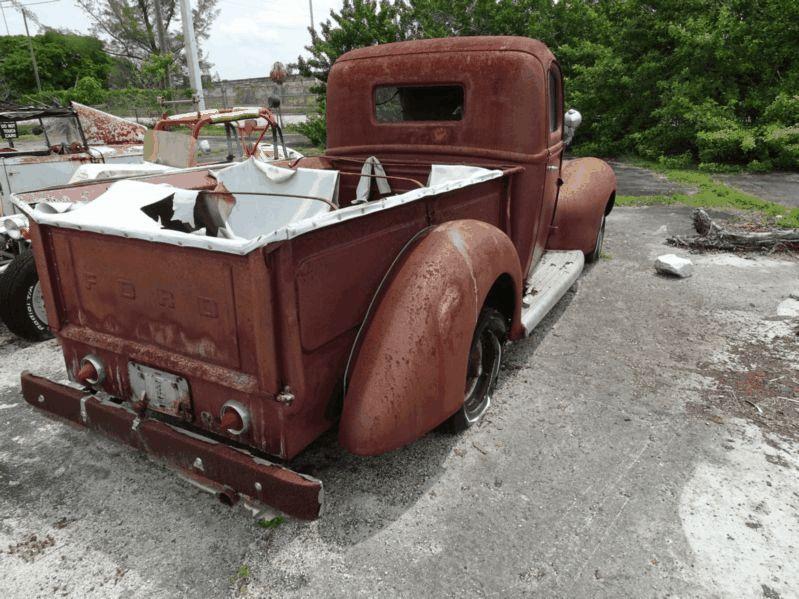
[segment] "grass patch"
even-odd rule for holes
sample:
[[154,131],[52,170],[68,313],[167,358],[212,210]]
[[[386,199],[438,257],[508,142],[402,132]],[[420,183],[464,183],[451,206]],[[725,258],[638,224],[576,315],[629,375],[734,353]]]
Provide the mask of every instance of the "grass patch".
[[258,520],[258,524],[261,528],[270,529],[274,529],[284,522],[284,516],[277,516],[271,519],[262,519]]
[[239,567],[236,574],[236,578],[241,579],[249,578],[251,573],[250,569],[248,565],[244,564]]
[[756,212],[766,217],[778,227],[789,228],[799,228],[799,208],[790,209],[779,204],[748,194],[713,180],[711,176],[697,170],[667,168],[654,162],[638,160],[629,160],[629,163],[661,173],[670,180],[696,189],[697,193],[691,194],[680,193],[669,195],[643,196],[616,196],[616,206],[639,206],[681,204],[699,208],[736,209]]

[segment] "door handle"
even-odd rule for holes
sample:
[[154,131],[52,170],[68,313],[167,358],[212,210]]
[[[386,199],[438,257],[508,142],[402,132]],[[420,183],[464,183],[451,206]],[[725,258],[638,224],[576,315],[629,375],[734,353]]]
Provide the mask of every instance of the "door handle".
[[549,165],[546,167],[548,171],[555,171],[559,170],[559,166],[557,165]]

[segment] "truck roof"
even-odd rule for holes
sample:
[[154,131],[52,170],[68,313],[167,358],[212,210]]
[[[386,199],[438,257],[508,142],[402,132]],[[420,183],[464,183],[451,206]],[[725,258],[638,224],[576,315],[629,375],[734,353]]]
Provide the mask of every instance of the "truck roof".
[[377,45],[351,50],[338,58],[336,62],[369,58],[404,55],[448,52],[505,51],[522,52],[537,57],[544,63],[554,59],[554,55],[544,43],[538,40],[519,36],[472,36],[414,40]]
[[414,155],[441,162],[473,163],[479,157],[499,164],[539,162],[545,158],[548,140],[548,70],[557,70],[556,82],[560,88],[560,77],[555,58],[543,42],[528,38],[504,36],[482,36],[406,41],[357,49],[342,55],[332,67],[328,80],[327,123],[328,154],[358,156],[380,155],[386,157]]

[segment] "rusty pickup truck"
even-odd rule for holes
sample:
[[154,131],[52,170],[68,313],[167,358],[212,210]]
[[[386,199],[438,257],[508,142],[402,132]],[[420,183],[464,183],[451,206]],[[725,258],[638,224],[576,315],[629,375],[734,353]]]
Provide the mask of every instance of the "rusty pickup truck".
[[321,156],[267,164],[251,159],[215,172],[205,170],[63,190],[76,201],[64,211],[14,200],[30,217],[34,251],[50,327],[62,346],[69,380],[55,382],[24,371],[21,386],[25,400],[37,408],[120,440],[174,466],[225,503],[266,504],[299,518],[314,519],[321,509],[322,481],[290,469],[291,461],[330,427],[337,427],[340,446],[358,455],[374,455],[395,450],[442,426],[458,432],[476,423],[489,409],[505,342],[527,337],[601,250],[606,218],[614,205],[615,177],[609,165],[592,157],[564,161],[564,149],[580,119],[576,111],[564,112],[561,69],[543,42],[517,37],[472,37],[403,42],[354,50],[340,57],[331,69],[327,91],[328,150]]

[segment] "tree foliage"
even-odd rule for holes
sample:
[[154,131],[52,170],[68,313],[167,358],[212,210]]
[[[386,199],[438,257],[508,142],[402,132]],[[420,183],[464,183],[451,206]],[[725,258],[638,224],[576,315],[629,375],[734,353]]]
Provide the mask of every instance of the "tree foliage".
[[567,104],[582,111],[584,119],[575,148],[577,152],[607,154],[633,153],[671,161],[700,160],[708,169],[719,163],[749,164],[754,170],[772,167],[799,168],[799,61],[797,57],[799,3],[793,0],[533,0],[347,0],[340,12],[333,12],[307,47],[309,56],[298,61],[302,73],[314,75],[324,82],[334,59],[351,48],[406,39],[460,35],[519,35],[542,39],[553,51],[563,67]]
[[[178,0],[161,0],[161,6],[166,48],[162,49],[159,44],[158,29],[154,0],[75,0],[91,20],[91,31],[106,42],[108,51],[119,58],[116,73],[122,77],[126,73],[139,77],[135,84],[144,86],[161,84],[164,79],[152,81],[153,70],[140,71],[142,66],[153,66],[153,55],[164,65],[164,61],[174,61],[185,75],[187,71],[183,35],[180,25],[180,11]],[[212,24],[218,15],[217,0],[198,0],[196,8],[192,10],[195,35],[199,46],[208,38]],[[200,46],[200,63],[203,71],[207,72],[211,65],[204,57]]]
[[309,138],[314,145],[324,145],[326,141],[326,130],[324,121],[326,82],[329,71],[336,59],[345,52],[359,47],[406,40],[417,36],[413,21],[413,14],[405,0],[344,0],[342,8],[339,12],[331,11],[331,18],[320,25],[319,32],[309,30],[313,41],[306,48],[310,54],[308,58],[300,56],[293,68],[297,68],[301,75],[316,77],[321,83],[310,90],[317,94],[319,115],[310,116],[306,122],[298,125],[298,130]]
[[[56,89],[74,87],[81,78],[88,77],[104,82],[112,66],[112,60],[104,51],[102,42],[92,37],[78,35],[50,30],[31,38],[36,56],[41,81],[44,89]],[[0,40],[0,80],[4,84],[6,96],[15,97],[22,93],[36,91],[36,86],[28,44],[25,36],[2,36]]]

